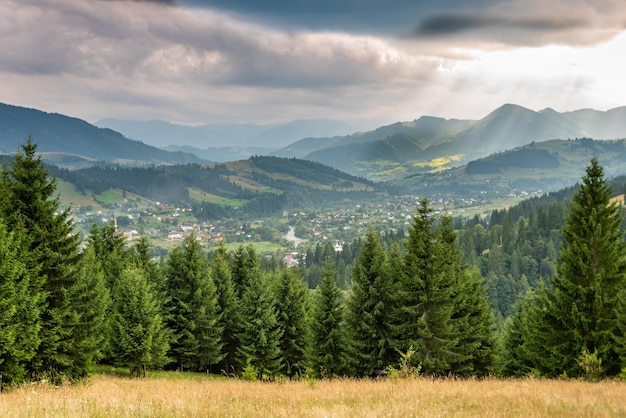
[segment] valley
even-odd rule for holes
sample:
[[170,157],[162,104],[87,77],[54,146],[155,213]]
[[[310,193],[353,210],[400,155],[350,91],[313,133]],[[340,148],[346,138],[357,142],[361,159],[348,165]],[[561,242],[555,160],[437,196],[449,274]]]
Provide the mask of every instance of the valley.
[[[70,182],[59,180],[59,192],[64,206],[70,208],[78,229],[84,238],[88,236],[90,228],[95,224],[100,226],[115,222],[119,231],[126,239],[129,245],[140,236],[147,236],[156,253],[164,255],[193,231],[207,250],[214,249],[222,239],[232,251],[241,244],[258,246],[260,255],[274,255],[281,258],[294,252],[303,253],[307,248],[328,242],[341,246],[362,236],[370,229],[382,232],[390,230],[405,232],[421,198],[417,195],[384,195],[379,200],[361,201],[344,200],[329,207],[303,207],[289,211],[284,210],[270,216],[255,218],[249,216],[220,218],[207,220],[193,210],[193,205],[177,205],[148,200],[136,194],[119,189],[110,189],[98,195],[88,196],[77,191]],[[488,217],[492,211],[509,207],[527,198],[541,195],[542,191],[511,191],[507,193],[477,193],[474,197],[452,198],[441,198],[431,201],[436,214],[446,214],[455,218]],[[204,195],[207,200],[236,208],[241,206],[234,201],[226,201],[218,197]]]
[[[71,117],[8,105],[0,106],[0,143],[8,156],[15,134],[30,127],[42,157],[57,180],[62,203],[70,209],[80,232],[85,238],[93,224],[102,225],[113,221],[130,241],[145,234],[162,255],[194,230],[208,249],[223,239],[231,249],[243,243],[263,247],[263,253],[282,256],[296,250],[294,242],[313,247],[327,241],[337,245],[357,239],[369,229],[404,231],[422,195],[429,198],[437,213],[446,213],[457,219],[482,218],[526,199],[571,186],[579,180],[581,168],[595,155],[611,177],[626,174],[626,139],[599,140],[577,135],[592,135],[598,138],[626,137],[626,132],[619,122],[625,107],[603,112],[589,110],[561,113],[548,109],[537,112],[507,103],[480,120],[443,119],[429,116],[342,136],[296,138],[306,132],[321,134],[349,129],[347,125],[322,121],[300,121],[285,125],[219,125],[188,127],[161,122],[103,121],[101,125],[128,129],[127,136]],[[220,162],[218,147],[230,147],[223,157],[236,148],[240,159]],[[174,153],[146,145],[150,143],[163,146],[178,142]],[[275,156],[246,155],[252,149]],[[254,148],[263,139],[266,149]],[[152,141],[142,135],[156,135]],[[208,145],[201,154],[193,154]]]
[[626,89],[626,7],[615,1],[520,0],[465,2],[268,2],[209,0],[47,1],[0,1],[3,41],[0,57],[0,417],[99,416],[285,416],[626,417],[626,103],[622,94]]

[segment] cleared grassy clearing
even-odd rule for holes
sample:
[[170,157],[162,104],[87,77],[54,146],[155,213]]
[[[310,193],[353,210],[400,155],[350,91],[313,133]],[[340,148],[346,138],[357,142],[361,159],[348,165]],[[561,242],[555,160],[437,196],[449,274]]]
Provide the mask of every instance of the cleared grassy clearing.
[[70,183],[63,180],[57,179],[57,188],[56,192],[60,195],[61,200],[64,204],[75,208],[79,207],[92,206],[96,210],[101,210],[102,206],[92,199],[91,195],[87,195],[80,192]]
[[246,202],[241,200],[231,199],[205,192],[197,188],[190,187],[188,189],[190,198],[195,201],[212,203],[221,205],[222,206],[227,206],[238,207],[243,206]]
[[465,417],[617,417],[626,415],[626,383],[541,380],[432,380],[427,378],[414,380],[354,380],[308,381],[279,383],[245,382],[237,380],[198,380],[163,378],[131,379],[108,375],[96,375],[84,384],[57,388],[45,385],[29,385],[0,396],[0,417],[108,417],[112,416],[141,417],[147,416],[206,417],[218,416],[237,417],[380,417],[384,416]]
[[112,205],[120,203],[124,201],[122,190],[118,189],[110,189],[96,196],[96,199],[100,202],[105,205]]

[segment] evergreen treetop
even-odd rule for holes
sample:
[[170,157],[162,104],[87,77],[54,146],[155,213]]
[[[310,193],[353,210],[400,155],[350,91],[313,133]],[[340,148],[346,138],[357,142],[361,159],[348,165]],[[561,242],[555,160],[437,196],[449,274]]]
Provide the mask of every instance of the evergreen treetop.
[[618,296],[626,284],[626,247],[620,227],[622,222],[622,214],[617,204],[611,202],[613,194],[597,158],[593,158],[588,166],[575,194],[562,233],[564,241],[556,274],[550,278],[550,287],[542,290],[533,306],[529,310],[530,318],[535,324],[524,338],[534,358],[533,366],[539,373],[549,376],[565,374],[569,376],[583,376],[587,374],[580,359],[596,356],[604,375],[612,376],[620,372],[621,367],[618,344],[622,334],[619,324],[619,318],[624,315],[620,310]]

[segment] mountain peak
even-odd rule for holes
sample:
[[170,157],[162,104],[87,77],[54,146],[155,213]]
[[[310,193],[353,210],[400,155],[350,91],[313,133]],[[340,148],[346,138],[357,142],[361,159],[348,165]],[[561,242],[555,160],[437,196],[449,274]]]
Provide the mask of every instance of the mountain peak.
[[516,104],[507,103],[499,107],[486,116],[486,119],[493,115],[500,116],[510,113],[517,112],[526,112],[537,113],[532,110]]

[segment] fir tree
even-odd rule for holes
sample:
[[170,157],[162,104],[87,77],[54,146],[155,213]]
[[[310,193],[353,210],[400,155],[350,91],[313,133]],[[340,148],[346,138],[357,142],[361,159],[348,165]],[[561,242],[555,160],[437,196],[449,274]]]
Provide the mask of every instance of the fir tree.
[[347,302],[346,318],[347,344],[346,348],[348,365],[353,373],[357,376],[376,376],[388,366],[393,364],[397,361],[398,355],[392,347],[391,320],[395,300],[389,266],[377,235],[369,229],[362,248],[352,272],[353,278],[352,293]]
[[130,367],[132,374],[140,377],[143,370],[144,376],[147,367],[161,367],[168,361],[166,354],[168,348],[166,331],[159,311],[159,307],[151,287],[143,271],[137,267],[129,266],[123,270],[113,289],[114,301],[114,313],[111,340],[116,364]]
[[455,310],[454,303],[454,287],[456,276],[455,265],[448,262],[449,248],[444,245],[434,231],[434,218],[427,199],[422,199],[413,220],[412,226],[409,230],[409,238],[405,245],[406,249],[404,270],[399,283],[399,308],[396,314],[397,325],[395,329],[397,351],[404,353],[415,349],[414,362],[418,362],[423,372],[430,374],[441,374],[451,371],[451,359],[456,356],[454,350],[457,344],[452,318]]
[[184,239],[182,245],[173,249],[170,253],[167,266],[168,318],[168,327],[173,331],[170,356],[180,370],[190,369],[194,371],[202,370],[222,360],[222,343],[220,336],[222,331],[218,326],[218,302],[215,285],[210,279],[208,265],[194,234]]
[[232,277],[235,287],[235,292],[240,299],[244,290],[247,286],[252,276],[259,275],[259,265],[255,249],[251,246],[245,247],[241,245],[235,250],[232,269]]
[[626,285],[626,248],[620,228],[622,217],[618,205],[611,202],[612,191],[596,158],[593,158],[574,197],[562,233],[564,242],[556,275],[551,278],[551,289],[543,293],[546,309],[542,311],[539,320],[546,325],[543,330],[540,326],[532,337],[542,342],[536,345],[539,351],[535,353],[536,357],[554,359],[553,363],[539,368],[540,373],[551,375],[566,373],[569,377],[585,374],[578,362],[582,353],[596,353],[606,375],[616,375],[620,370],[620,362],[616,347],[616,340],[621,333],[617,321],[619,315],[617,295]]
[[222,344],[222,352],[223,356],[222,367],[223,372],[229,374],[234,372],[237,365],[236,361],[237,355],[238,337],[241,325],[240,303],[236,294],[229,263],[230,258],[223,241],[220,241],[211,264],[211,277],[216,287],[219,311],[219,315],[218,328],[222,330],[221,338]]
[[298,271],[284,267],[280,273],[277,288],[277,319],[281,334],[280,341],[282,368],[281,372],[291,377],[306,370],[304,362],[307,337],[305,300],[307,289],[301,276]]
[[72,286],[70,297],[73,305],[73,309],[77,312],[76,323],[72,324],[74,329],[71,355],[74,359],[72,374],[76,376],[85,375],[93,371],[93,368],[97,361],[103,358],[106,352],[105,348],[108,343],[108,333],[110,328],[109,317],[112,302],[109,290],[106,284],[104,272],[96,258],[92,247],[87,247],[82,255],[74,286]]
[[331,259],[327,259],[324,268],[324,273],[320,284],[315,291],[313,307],[310,320],[311,338],[309,360],[310,367],[317,377],[330,377],[341,376],[344,372],[343,364],[345,353],[345,339],[342,327],[344,312],[343,299],[341,291],[336,284],[334,277],[335,273]]
[[33,270],[29,270],[23,260],[23,250],[21,242],[14,232],[9,233],[0,217],[0,364],[0,375],[2,375],[2,384],[20,383],[24,380],[26,373],[26,367],[34,356],[39,343],[41,297],[37,294],[33,294],[31,284]]
[[281,329],[278,323],[275,297],[271,284],[266,276],[260,273],[251,276],[243,292],[241,303],[241,325],[240,334],[238,338],[240,343],[238,350],[239,363],[251,366],[261,375],[276,376],[281,368],[281,354],[280,347]]
[[57,180],[48,178],[48,173],[41,159],[36,153],[37,147],[29,137],[16,155],[9,168],[3,172],[3,187],[6,198],[1,208],[8,229],[23,229],[28,254],[27,267],[32,270],[30,287],[32,296],[42,289],[45,299],[42,306],[33,306],[35,312],[40,311],[40,343],[30,365],[34,374],[50,373],[52,378],[60,377],[59,373],[71,372],[73,365],[73,331],[72,324],[76,323],[79,314],[74,310],[71,298],[76,277],[76,269],[79,258],[78,246],[80,237],[74,233],[69,208],[61,211],[59,197],[55,196]]
[[451,325],[453,329],[454,346],[450,348],[454,355],[450,359],[450,371],[457,375],[485,375],[490,372],[494,361],[494,346],[493,319],[478,270],[470,271],[461,264],[461,256],[457,248],[455,235],[451,218],[444,215],[441,219],[441,224],[436,234],[442,246],[439,256],[444,262],[442,266],[446,274],[453,278],[451,299],[453,306],[451,318]]

